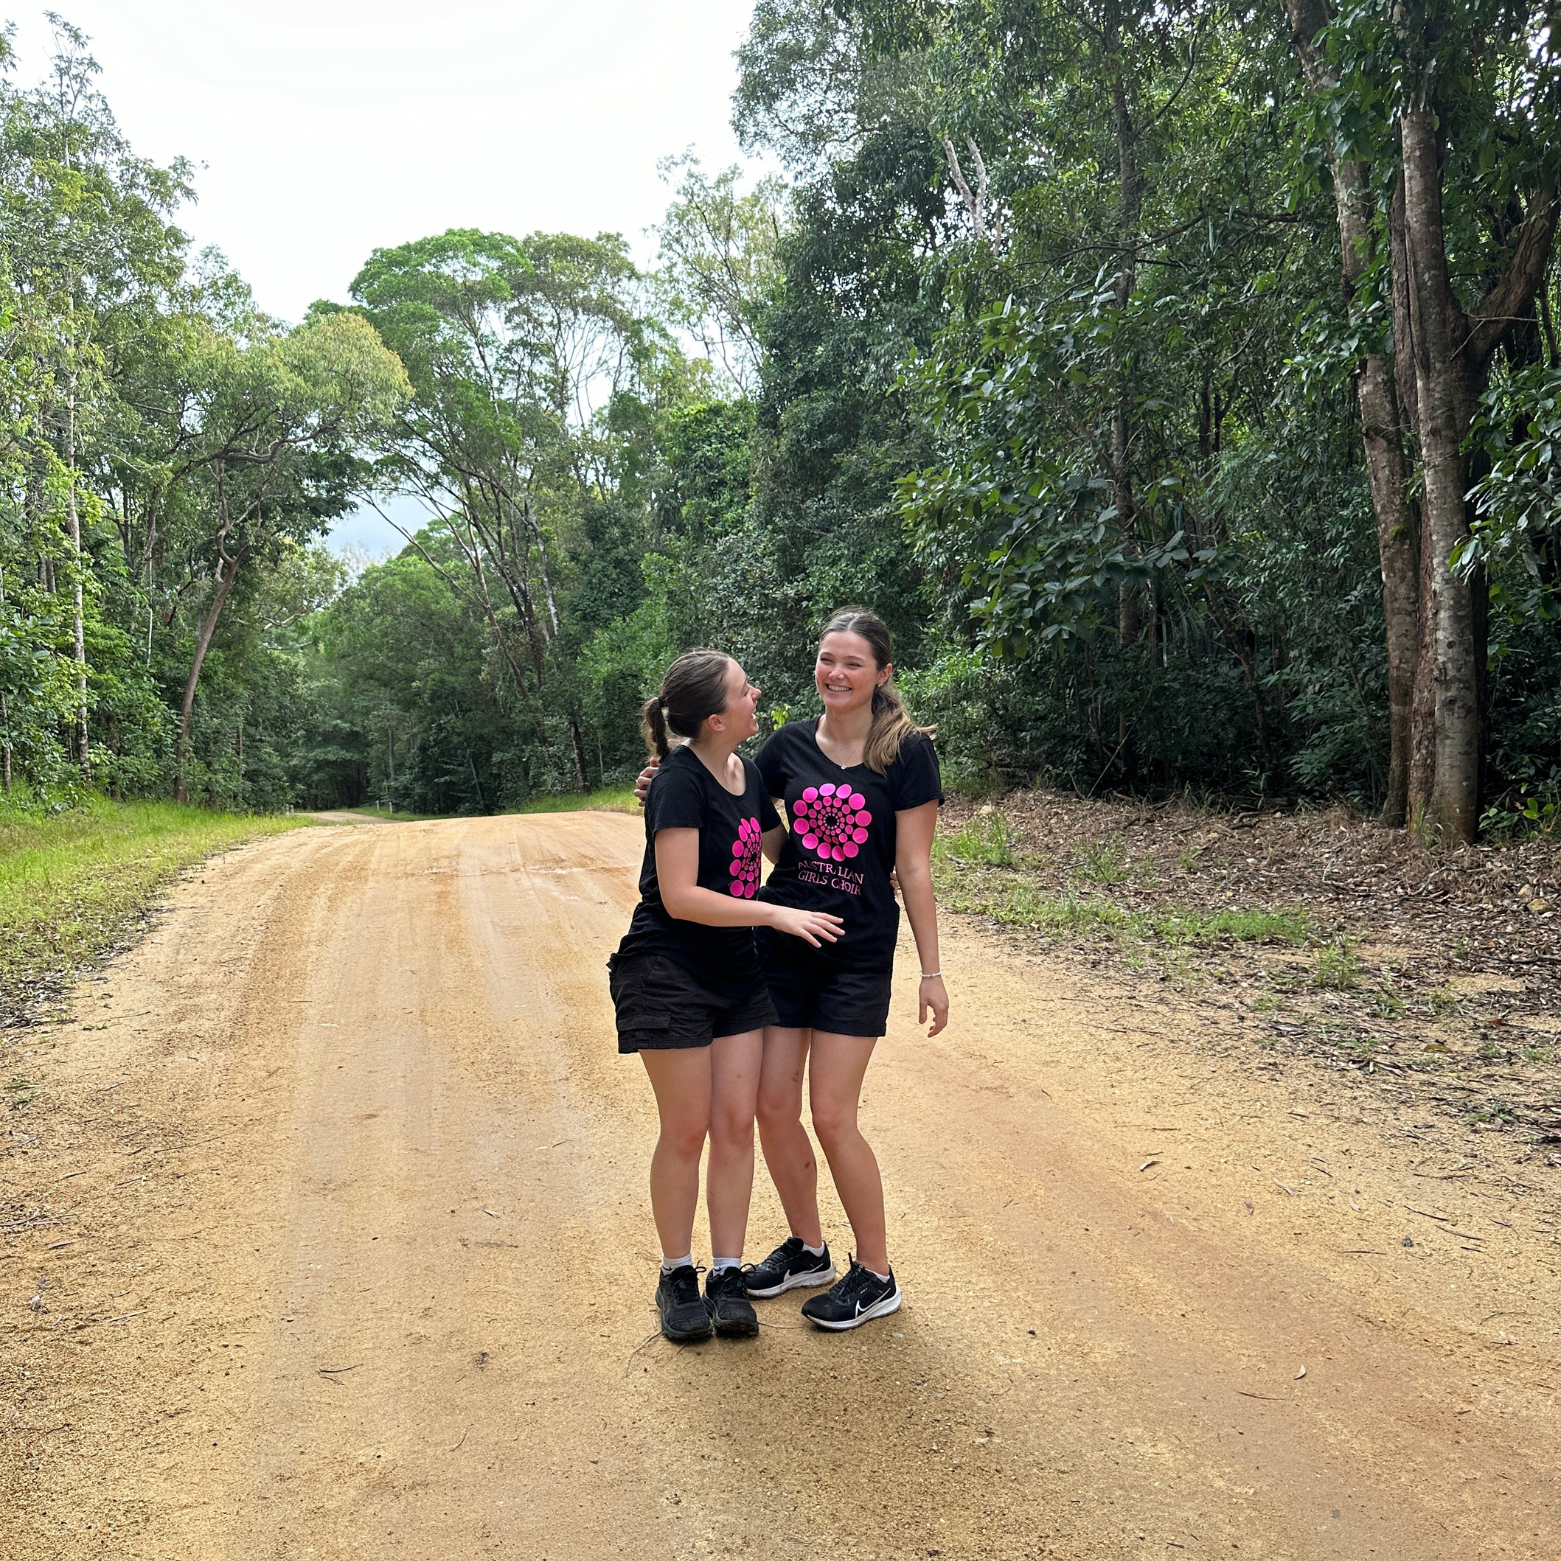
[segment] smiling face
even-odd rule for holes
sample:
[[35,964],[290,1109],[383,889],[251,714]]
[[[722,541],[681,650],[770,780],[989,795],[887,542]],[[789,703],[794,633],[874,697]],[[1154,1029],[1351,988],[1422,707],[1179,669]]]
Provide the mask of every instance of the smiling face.
[[815,669],[815,682],[827,711],[842,714],[853,712],[870,703],[875,688],[888,681],[893,668],[877,666],[870,642],[863,636],[854,632],[838,631],[825,635],[820,644]]
[[733,660],[729,664],[727,678],[727,705],[722,712],[708,718],[714,729],[739,742],[754,736],[759,731],[755,710],[762,691],[750,683],[740,665]]

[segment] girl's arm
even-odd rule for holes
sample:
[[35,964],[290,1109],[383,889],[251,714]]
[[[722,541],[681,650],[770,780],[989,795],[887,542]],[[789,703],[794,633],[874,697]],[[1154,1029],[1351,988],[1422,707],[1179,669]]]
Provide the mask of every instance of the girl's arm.
[[896,812],[897,842],[895,872],[915,940],[923,975],[919,985],[919,1022],[926,1022],[930,1008],[933,1018],[927,1034],[936,1036],[948,1023],[949,1001],[941,973],[937,916],[930,869],[930,849],[936,827],[939,804],[933,800],[918,807]]
[[[763,834],[762,839],[763,854],[772,864],[777,862],[787,833],[786,825],[779,825]],[[781,812],[784,807],[784,799],[771,799],[777,807],[777,811]]]
[[801,938],[818,948],[821,939],[830,942],[839,940],[842,918],[830,914],[808,911],[720,894],[698,885],[699,831],[691,828],[670,828],[657,831],[655,838],[656,873],[663,906],[671,917],[710,926],[725,927],[768,926]]

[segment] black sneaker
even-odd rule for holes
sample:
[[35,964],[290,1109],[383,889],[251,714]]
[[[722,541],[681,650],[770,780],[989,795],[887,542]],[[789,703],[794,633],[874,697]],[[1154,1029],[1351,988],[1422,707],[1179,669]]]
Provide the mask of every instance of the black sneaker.
[[759,1333],[759,1319],[748,1299],[742,1267],[730,1266],[710,1273],[706,1278],[705,1301],[712,1318],[715,1334],[725,1337],[753,1337]]
[[701,1341],[711,1337],[712,1327],[710,1311],[700,1291],[697,1270],[691,1265],[686,1264],[668,1273],[661,1273],[656,1292],[656,1302],[660,1316],[662,1333],[668,1340],[680,1343]]
[[801,1309],[802,1316],[821,1328],[833,1331],[849,1330],[877,1317],[887,1315],[899,1309],[902,1297],[892,1271],[886,1281],[856,1262],[853,1257],[847,1274],[825,1293],[808,1300]]
[[790,1236],[761,1263],[744,1269],[747,1292],[751,1298],[773,1298],[792,1288],[829,1284],[834,1279],[836,1270],[826,1243],[821,1255],[816,1256],[808,1251],[800,1237]]

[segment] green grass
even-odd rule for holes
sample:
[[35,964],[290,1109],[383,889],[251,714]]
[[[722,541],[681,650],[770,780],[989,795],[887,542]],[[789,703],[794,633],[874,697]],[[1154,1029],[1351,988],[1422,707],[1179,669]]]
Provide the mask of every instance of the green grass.
[[534,798],[513,811],[523,814],[574,811],[605,811],[638,814],[641,808],[635,799],[632,787],[597,790],[583,794],[546,795]]
[[1373,996],[1372,1005],[1373,1014],[1377,1017],[1386,1020],[1397,1019],[1403,1014],[1405,1003],[1385,976],[1381,985]]
[[397,810],[393,814],[381,805],[371,804],[364,804],[355,807],[324,810],[322,811],[343,812],[384,821],[409,822],[420,822],[434,820],[450,816]]
[[123,938],[151,898],[179,869],[244,841],[311,823],[305,816],[233,816],[170,803],[117,803],[95,798],[52,817],[0,808],[0,1008],[9,1010],[27,1002],[47,976],[60,981]]
[[[534,797],[518,807],[505,811],[515,814],[528,814],[573,811],[604,811],[639,814],[641,810],[631,787],[602,789],[582,794],[551,794]],[[355,807],[329,810],[335,812],[345,812],[385,821],[414,822],[442,820],[464,815],[419,813],[397,810],[393,815],[379,805],[366,804]]]
[[1014,858],[1010,828],[1003,815],[994,811],[973,815],[958,832],[952,835],[935,837],[932,853],[936,859],[992,866],[1008,866],[1013,864]]
[[1334,943],[1319,949],[1313,983],[1318,987],[1341,991],[1350,990],[1358,984],[1360,969],[1359,961],[1348,938],[1340,937]]
[[1308,919],[1304,911],[1165,909],[1132,911],[1101,895],[1071,891],[1048,894],[1014,872],[963,872],[945,860],[934,875],[940,902],[951,909],[985,915],[997,921],[1061,936],[1083,936],[1104,932],[1125,939],[1135,938],[1174,947],[1232,942],[1303,942],[1308,932]]
[[1129,875],[1125,846],[1119,839],[1110,839],[1084,845],[1077,854],[1076,878],[1084,881],[1108,887],[1125,882]]

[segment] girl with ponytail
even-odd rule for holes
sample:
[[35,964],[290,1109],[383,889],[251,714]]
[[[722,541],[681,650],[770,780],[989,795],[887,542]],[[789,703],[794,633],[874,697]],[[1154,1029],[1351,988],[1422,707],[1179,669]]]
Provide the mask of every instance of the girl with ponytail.
[[824,714],[783,726],[762,747],[755,761],[767,796],[774,799],[789,827],[777,850],[765,851],[778,864],[759,894],[761,902],[838,917],[842,936],[807,946],[760,928],[756,944],[777,1017],[765,1027],[756,1116],[765,1158],[790,1224],[790,1236],[762,1262],[746,1271],[747,1294],[756,1298],[830,1284],[837,1274],[819,1222],[816,1158],[801,1119],[802,1083],[808,1083],[811,1115],[857,1244],[846,1276],[802,1307],[802,1315],[825,1330],[845,1330],[899,1309],[902,1298],[889,1261],[882,1186],[876,1159],[857,1123],[864,1074],[887,1020],[899,919],[896,877],[920,958],[919,1017],[935,1036],[947,1023],[949,1004],[941,973],[929,855],[942,793],[931,729],[915,726],[894,686],[891,638],[880,617],[863,607],[847,607],[826,623],[816,656],[815,679]]
[[[679,656],[642,712],[648,747],[658,767],[645,802],[646,846],[640,881],[641,896],[627,933],[609,963],[620,1053],[639,1053],[656,1096],[661,1130],[651,1167],[651,1201],[664,1256],[656,1296],[663,1334],[680,1343],[720,1334],[751,1337],[759,1331],[741,1266],[753,1172],[753,1125],[765,1027],[776,1015],[753,943],[756,925],[814,946],[840,936],[840,916],[757,898],[761,852],[765,843],[778,850],[782,831],[757,770],[735,750],[758,731],[755,711],[760,692],[731,657],[703,648]],[[704,1296],[691,1253],[701,1157],[707,1136],[710,1146],[706,1201],[714,1253]]]

